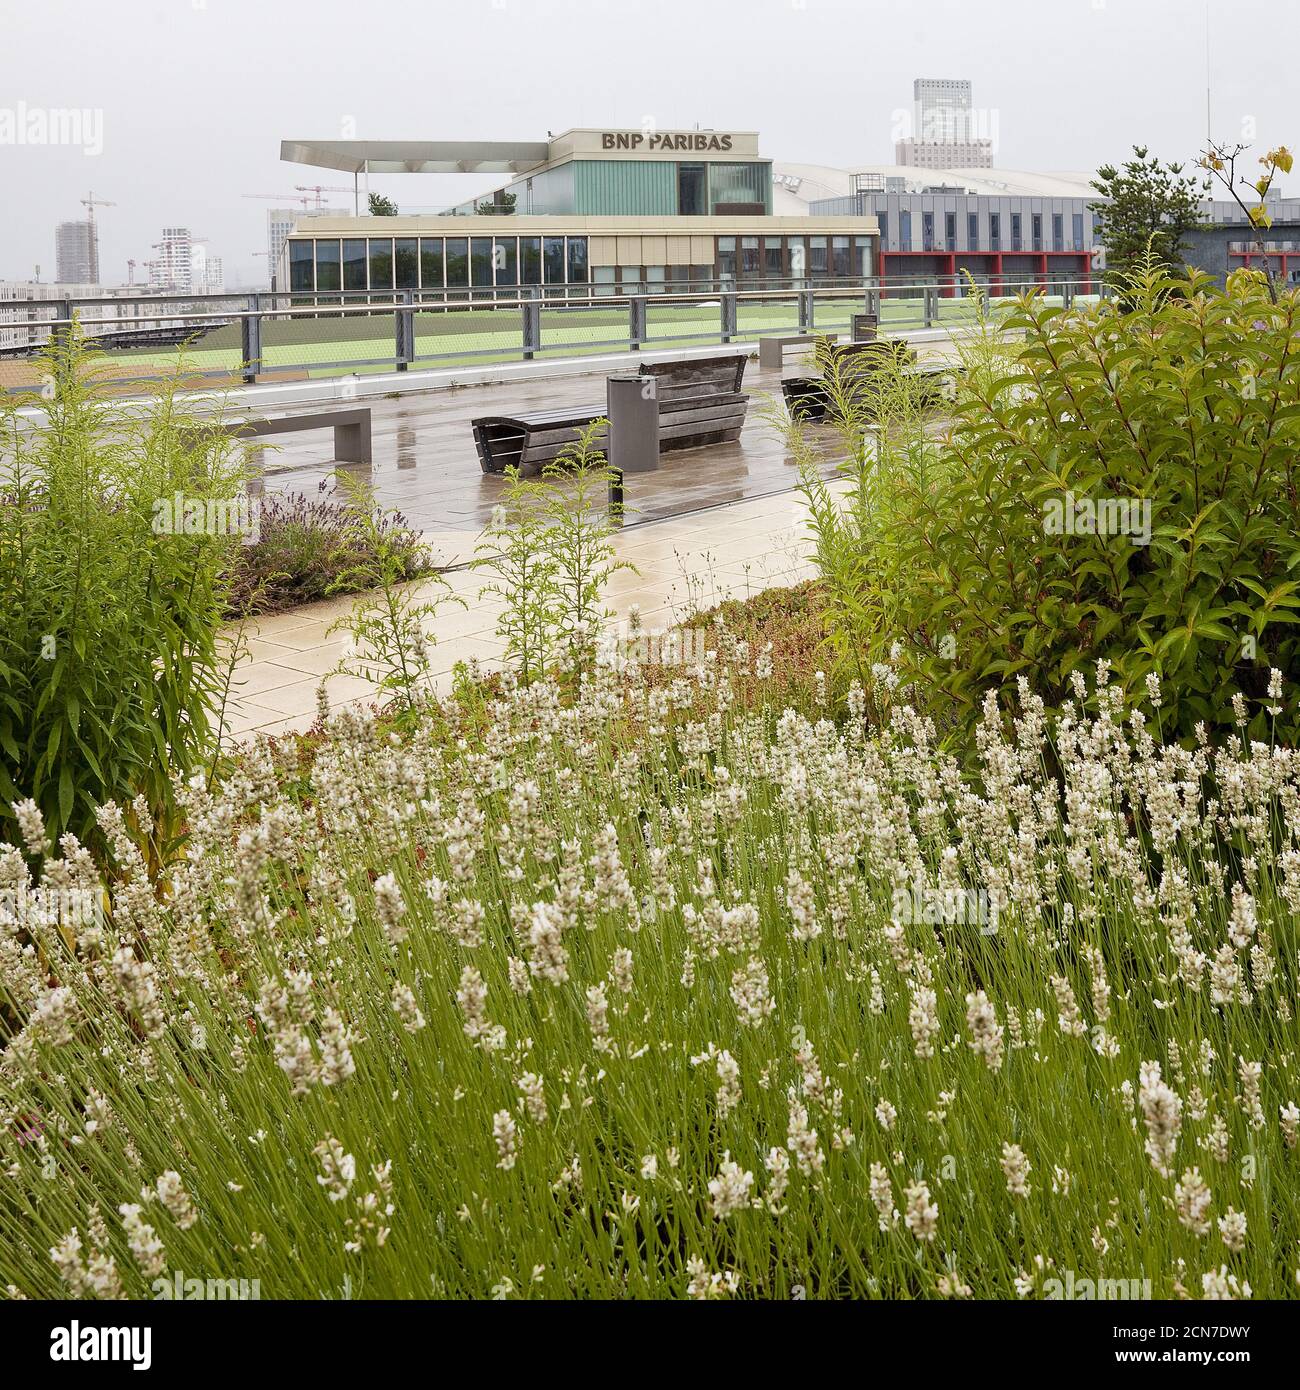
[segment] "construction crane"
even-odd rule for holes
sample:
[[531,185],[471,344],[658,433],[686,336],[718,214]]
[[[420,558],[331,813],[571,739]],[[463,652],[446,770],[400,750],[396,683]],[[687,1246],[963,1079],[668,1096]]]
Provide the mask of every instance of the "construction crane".
[[93,189],[89,194],[88,198],[79,201],[88,209],[88,220],[92,225],[94,222],[94,208],[97,206],[106,206],[111,207],[116,206],[116,203],[108,200],[94,199]]
[[117,206],[114,202],[95,198],[92,189],[87,198],[79,201],[88,209],[89,245],[91,262],[89,268],[92,282],[97,284],[99,280],[98,249],[97,235],[95,224],[94,210],[96,206]]
[[315,205],[318,209],[323,206],[321,195],[324,192],[352,192],[351,187],[341,186],[313,185],[294,185],[297,191],[305,193],[311,193],[315,195]]
[[295,194],[278,194],[258,193],[241,195],[243,198],[271,200],[284,204],[289,203],[301,203],[305,212],[309,208],[311,199]]
[[[342,186],[311,185],[307,186],[301,185],[294,186],[300,191],[314,193],[316,197],[316,205],[318,209],[322,206],[320,196],[321,192],[332,192],[353,193],[354,199],[354,215],[359,215],[359,174],[354,174],[354,183],[352,187]],[[367,176],[367,190],[368,188],[368,174]]]

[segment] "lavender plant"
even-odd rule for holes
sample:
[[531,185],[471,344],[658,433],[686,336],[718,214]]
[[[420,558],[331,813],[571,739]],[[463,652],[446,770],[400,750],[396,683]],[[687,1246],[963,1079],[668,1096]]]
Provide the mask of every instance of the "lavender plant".
[[[1300,753],[1232,737],[1187,747],[1161,741],[1101,663],[1091,689],[1077,672],[1058,716],[1022,687],[1013,727],[989,697],[972,772],[938,749],[935,727],[898,698],[889,728],[869,737],[857,686],[845,722],[744,712],[734,695],[763,658],[723,628],[711,654],[669,685],[600,665],[578,689],[547,679],[470,689],[396,740],[363,711],[342,709],[289,771],[261,741],[218,788],[181,787],[192,841],[158,895],[117,804],[98,815],[113,856],[110,911],[64,933],[32,905],[37,887],[99,889],[95,866],[74,838],[54,847],[35,807],[20,809],[27,850],[0,851],[10,913],[1,932],[0,1286],[13,1296],[144,1297],[174,1275],[258,1279],[264,1297],[844,1297],[1054,1298],[1084,1279],[1167,1297],[1293,1296],[1300,1231],[1297,916],[1300,911]],[[1274,678],[1277,710],[1294,701]]]

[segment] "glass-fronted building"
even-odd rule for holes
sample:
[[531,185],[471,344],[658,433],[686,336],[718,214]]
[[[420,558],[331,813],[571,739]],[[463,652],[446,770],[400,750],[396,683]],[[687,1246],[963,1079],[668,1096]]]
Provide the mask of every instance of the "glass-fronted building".
[[474,146],[457,162],[457,147],[444,144],[383,145],[375,142],[338,142],[322,145],[286,144],[286,158],[354,171],[363,156],[366,169],[442,170],[453,167],[507,168],[515,175],[499,189],[442,212],[388,217],[314,217],[288,234],[277,281],[297,296],[410,291],[456,301],[516,297],[521,287],[537,287],[547,298],[743,288],[780,288],[861,282],[878,273],[875,224],[868,216],[773,217],[771,162],[760,154],[754,132],[614,130],[575,130],[537,146]]

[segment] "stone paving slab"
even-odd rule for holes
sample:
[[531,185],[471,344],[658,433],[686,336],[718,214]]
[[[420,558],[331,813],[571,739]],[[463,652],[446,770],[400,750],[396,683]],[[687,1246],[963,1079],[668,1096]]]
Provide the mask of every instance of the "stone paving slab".
[[[743,598],[770,587],[797,583],[812,575],[805,509],[798,494],[787,491],[621,531],[614,539],[616,555],[636,565],[637,573],[619,572],[612,579],[605,598],[615,624],[624,623],[635,605],[648,629],[665,628],[727,598]],[[226,722],[226,735],[241,739],[257,732],[272,734],[309,728],[315,718],[317,689],[323,678],[333,705],[372,701],[375,686],[352,676],[331,674],[345,650],[346,634],[328,634],[329,625],[349,611],[355,599],[340,597],[248,623],[249,652],[237,668],[235,697]],[[444,577],[467,607],[445,603],[432,622],[435,686],[441,693],[450,687],[452,669],[458,662],[476,660],[488,671],[501,667],[505,645],[496,628],[502,602],[480,591],[492,580],[489,571],[459,569]]]

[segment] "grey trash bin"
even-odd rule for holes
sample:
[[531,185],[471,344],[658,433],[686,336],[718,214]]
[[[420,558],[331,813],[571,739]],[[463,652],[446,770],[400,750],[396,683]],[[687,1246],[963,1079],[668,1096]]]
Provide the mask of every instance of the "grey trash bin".
[[611,468],[625,474],[657,470],[659,460],[659,411],[656,391],[657,378],[625,373],[607,379],[607,411],[609,422],[607,458]]

